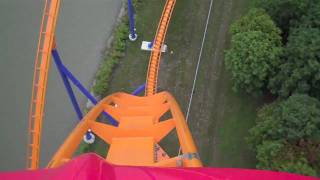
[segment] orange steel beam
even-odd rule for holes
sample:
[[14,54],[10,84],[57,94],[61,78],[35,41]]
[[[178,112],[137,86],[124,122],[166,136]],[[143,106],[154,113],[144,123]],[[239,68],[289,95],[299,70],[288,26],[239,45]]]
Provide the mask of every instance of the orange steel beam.
[[[121,93],[116,93],[105,98],[89,112],[77,126],[56,153],[50,162],[47,167],[52,168],[60,166],[72,158],[88,129],[91,129],[93,133],[101,138],[104,142],[108,143],[110,147],[107,153],[106,160],[111,163],[121,165],[168,167],[201,167],[202,164],[198,156],[196,147],[183,115],[175,99],[168,92],[163,92],[150,96],[139,97]],[[175,128],[183,154],[180,156],[170,158],[158,144],[168,133]],[[119,118],[119,126],[115,127],[101,122],[96,122],[101,113],[109,106],[113,106],[114,112]],[[168,108],[159,116],[158,107],[165,104]],[[168,113],[172,115],[166,120],[160,122],[160,117]],[[135,109],[135,113],[132,113],[131,109]]]
[[169,24],[171,17],[176,1],[177,0],[167,0],[163,11],[154,41],[153,47],[150,58],[149,63],[148,72],[146,82],[146,95],[149,96],[155,94],[157,91],[157,80],[161,55],[161,47],[163,46],[166,34]]
[[29,112],[28,140],[27,155],[27,168],[31,169],[35,169],[39,167],[39,158],[40,150],[41,134],[43,115],[44,109],[46,92],[48,75],[49,65],[50,67],[51,52],[53,45],[54,41],[55,29],[59,10],[60,4],[60,0],[46,0],[41,24],[38,45],[37,52],[35,60],[33,82],[31,100]]

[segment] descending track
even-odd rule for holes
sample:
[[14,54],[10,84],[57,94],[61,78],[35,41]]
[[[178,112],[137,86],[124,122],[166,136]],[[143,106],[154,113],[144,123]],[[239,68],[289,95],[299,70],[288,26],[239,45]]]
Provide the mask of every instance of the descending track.
[[[169,93],[165,92],[161,92],[151,96],[140,97],[131,95],[124,93],[115,93],[105,98],[86,115],[69,136],[54,156],[48,166],[50,168],[57,167],[69,161],[72,157],[86,132],[90,129],[106,143],[110,145],[109,149],[105,158],[108,162],[119,165],[144,166],[169,167],[201,167],[202,165],[198,155],[196,147],[183,115],[177,103]],[[183,154],[182,156],[169,157],[165,151],[159,144],[167,134],[174,130],[176,131]],[[103,123],[97,121],[99,116],[104,110],[107,111],[118,120],[120,126],[116,127]],[[172,114],[165,120],[159,121],[164,114]]]
[[60,4],[60,0],[46,0],[40,30],[37,52],[35,60],[31,100],[29,114],[28,136],[27,159],[27,167],[31,169],[36,169],[39,165],[39,158],[40,150],[41,134],[42,124],[44,109],[46,92],[48,75],[49,65],[50,67],[51,52],[54,40],[55,30]]
[[[60,0],[46,0],[42,20],[40,31],[37,53],[35,63],[32,93],[29,116],[28,139],[27,167],[30,169],[36,169],[39,165],[39,157],[41,137],[41,131],[43,116],[47,83],[48,73],[51,55],[51,51],[53,46],[56,22],[60,5]],[[161,55],[161,47],[163,46],[166,34],[175,4],[177,0],[167,0],[158,26],[150,59],[147,78],[146,89],[146,95],[149,96],[156,94],[157,88],[157,79]]]
[[[56,169],[43,170],[15,173],[0,173],[0,179],[129,179],[235,179],[239,180],[272,179],[299,179],[314,180],[310,178],[282,173],[273,173],[266,171],[200,168],[202,164],[185,118],[173,96],[166,92],[157,93],[157,83],[161,54],[161,48],[164,44],[164,41],[176,0],[167,0],[159,23],[150,57],[145,90],[146,96],[141,97],[120,92],[107,96],[91,109],[79,123],[53,157],[47,167]],[[27,165],[29,169],[37,169],[39,164],[40,140],[50,59],[54,41],[55,29],[61,0],[46,0],[40,31],[37,53],[35,61],[32,94],[29,117],[29,137]],[[110,146],[105,149],[106,156],[87,155],[77,158],[75,156],[79,145],[90,132]],[[181,155],[170,157],[159,144],[171,131],[175,131],[182,151]],[[99,118],[102,114],[106,114],[119,123],[109,124],[101,122]],[[162,168],[129,167],[128,166],[152,166]],[[181,169],[185,167],[198,167],[196,168]],[[111,165],[103,162],[106,161],[113,164]],[[165,167],[180,167],[170,169]],[[122,167],[117,165],[126,165]]]
[[167,0],[161,17],[153,44],[153,48],[151,53],[147,75],[146,86],[146,95],[149,96],[157,93],[157,84],[158,74],[161,57],[161,47],[163,46],[166,34],[170,21],[171,17],[176,1],[177,0]]
[[[165,37],[176,1],[177,0],[167,0],[159,23],[149,63],[146,87],[146,97],[139,97],[130,95],[123,93],[117,93],[109,96],[104,99],[86,115],[53,157],[48,166],[50,168],[58,167],[72,159],[75,152],[83,137],[89,129],[111,147],[107,151],[106,161],[120,165],[147,166],[170,167],[201,167],[202,165],[195,144],[183,115],[178,105],[172,96],[168,92],[157,93],[157,79],[161,55],[161,48],[164,43]],[[183,154],[175,157],[169,157],[165,150],[159,144],[164,137],[175,129]],[[103,111],[107,112],[118,121],[119,125],[115,127],[104,123],[96,122],[99,116]],[[166,118],[166,120],[159,120],[162,118]]]
[[[28,169],[36,169],[39,165],[39,158],[41,137],[41,133],[45,100],[47,83],[49,66],[50,65],[51,51],[53,46],[55,30],[60,4],[60,0],[46,0],[42,20],[40,31],[37,53],[35,61],[34,73],[32,89],[32,96],[30,105],[29,116],[28,138],[27,165]],[[156,94],[157,90],[157,79],[161,55],[161,47],[163,46],[166,34],[175,4],[177,0],[167,0],[159,23],[154,41],[154,43],[150,58],[146,83],[146,95],[149,96]]]

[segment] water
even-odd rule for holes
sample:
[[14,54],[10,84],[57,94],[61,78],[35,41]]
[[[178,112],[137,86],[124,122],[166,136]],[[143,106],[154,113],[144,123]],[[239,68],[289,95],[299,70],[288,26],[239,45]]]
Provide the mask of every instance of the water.
[[[0,105],[0,135],[1,139],[0,144],[0,171],[21,169],[25,168],[28,113],[33,72],[33,65],[43,5],[44,0],[0,0],[0,100],[2,101]],[[56,35],[57,43],[60,54],[66,66],[87,86],[90,84],[98,65],[104,44],[111,31],[121,7],[121,0],[62,0]],[[52,61],[50,69],[44,122],[41,148],[41,166],[45,166],[59,146],[74,127],[77,119],[67,96],[60,78],[53,62]],[[85,100],[82,96],[79,100],[84,104]]]

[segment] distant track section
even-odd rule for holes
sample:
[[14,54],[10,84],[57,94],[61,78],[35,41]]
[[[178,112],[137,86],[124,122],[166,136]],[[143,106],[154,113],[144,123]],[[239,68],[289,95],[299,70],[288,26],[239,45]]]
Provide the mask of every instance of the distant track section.
[[177,0],[167,0],[159,23],[155,38],[153,43],[153,47],[150,58],[146,83],[146,96],[148,96],[156,94],[157,90],[157,80],[160,62],[161,56],[161,49],[164,43],[165,38],[171,17],[176,1]]
[[32,91],[31,101],[30,105],[29,114],[28,139],[27,156],[27,168],[32,169],[37,169],[39,166],[39,158],[40,150],[41,134],[43,115],[44,109],[46,92],[48,75],[49,65],[50,67],[51,52],[54,40],[56,22],[60,5],[60,0],[46,0],[42,18],[37,51],[34,67],[34,71]]

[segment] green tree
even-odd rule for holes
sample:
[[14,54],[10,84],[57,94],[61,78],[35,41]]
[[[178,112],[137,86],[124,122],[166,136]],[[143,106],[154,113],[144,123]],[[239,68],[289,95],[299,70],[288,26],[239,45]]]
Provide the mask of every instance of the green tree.
[[255,146],[262,143],[262,141],[267,140],[285,140],[292,144],[299,144],[302,140],[307,141],[313,139],[320,139],[320,103],[317,99],[310,97],[306,95],[296,95],[298,94],[290,96],[287,100],[279,102],[278,101],[264,107],[258,112],[257,123],[255,127],[250,130],[250,134],[252,135],[249,139],[250,143]]
[[257,146],[257,158],[258,162],[257,167],[259,169],[271,170],[284,171],[292,173],[296,173],[304,175],[316,176],[316,172],[314,168],[312,168],[302,152],[297,151],[289,144],[284,142],[278,141],[264,141],[262,144]]
[[291,172],[309,175],[315,175],[315,170],[320,162],[320,156],[319,158],[320,149],[318,148],[320,145],[320,103],[317,99],[304,95],[295,94],[284,101],[278,101],[266,106],[259,110],[256,124],[249,132],[250,136],[247,138],[250,145],[256,152],[258,162],[257,167],[263,169],[268,169]]
[[234,89],[237,90],[243,89],[249,93],[257,93],[261,92],[266,88],[269,78],[275,73],[277,68],[280,64],[280,56],[282,53],[280,30],[275,25],[269,16],[262,9],[252,9],[248,14],[232,25],[231,30],[232,37],[231,42],[231,47],[228,51],[227,49],[225,58],[226,66],[231,71],[234,82]]
[[291,23],[297,21],[304,15],[305,15],[313,0],[256,0],[256,6],[265,9],[272,18],[276,23],[282,30],[286,36],[289,31]]
[[296,27],[314,28],[320,28],[320,1],[316,0],[315,0],[312,4],[308,11],[306,15],[304,15],[301,19],[296,25]]
[[231,26],[231,27],[230,31],[233,36],[234,34],[252,31],[260,31],[267,34],[271,35],[268,37],[272,40],[279,41],[280,39],[279,35],[281,32],[279,28],[277,28],[274,22],[266,12],[266,10],[253,8],[244,16]]
[[292,28],[285,51],[285,59],[280,67],[280,71],[270,80],[269,87],[273,93],[281,96],[286,97],[293,93],[306,93],[312,96],[320,98],[319,92],[320,88],[320,29],[314,28]]

